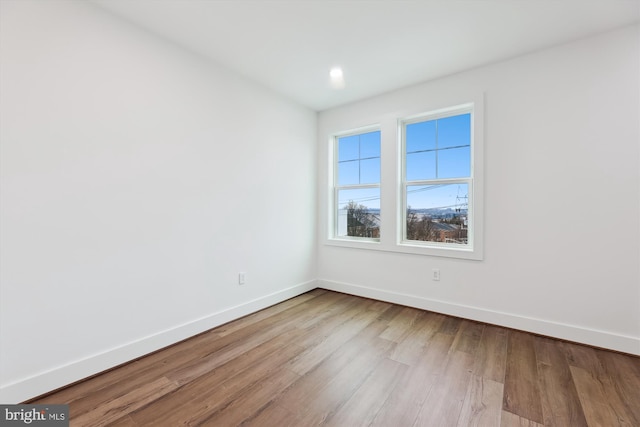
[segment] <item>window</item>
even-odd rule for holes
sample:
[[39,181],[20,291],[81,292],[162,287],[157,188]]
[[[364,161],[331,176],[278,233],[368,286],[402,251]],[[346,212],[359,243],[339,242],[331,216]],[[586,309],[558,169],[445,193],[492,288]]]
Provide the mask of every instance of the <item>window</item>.
[[346,134],[335,137],[334,198],[335,209],[334,214],[334,236],[338,238],[376,241],[380,236],[380,130],[374,130],[362,133]]
[[470,218],[473,214],[472,131],[472,108],[468,106],[441,113],[424,115],[401,122],[402,150],[402,202],[401,206],[402,230],[401,243],[424,245],[439,247],[468,248],[472,243],[473,237]]
[[483,142],[484,100],[482,94],[469,99],[451,103],[452,107],[438,108],[444,104],[432,105],[428,109],[414,103],[410,110],[395,109],[393,113],[382,111],[378,117],[355,117],[358,121],[375,120],[379,125],[334,134],[331,127],[344,125],[355,116],[331,116],[322,130],[327,131],[328,139],[327,198],[325,198],[328,217],[325,242],[330,245],[354,248],[478,260],[482,260],[483,222]]

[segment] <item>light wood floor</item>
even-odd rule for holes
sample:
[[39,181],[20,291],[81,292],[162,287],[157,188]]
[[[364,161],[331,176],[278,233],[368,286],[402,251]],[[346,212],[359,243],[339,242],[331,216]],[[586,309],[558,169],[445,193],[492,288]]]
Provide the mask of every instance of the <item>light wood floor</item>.
[[420,310],[318,289],[225,325],[45,397],[33,403],[70,403],[71,426],[176,426],[180,425],[235,426],[300,426],[325,425],[345,427],[358,426],[562,426],[640,426],[640,358],[569,343]]

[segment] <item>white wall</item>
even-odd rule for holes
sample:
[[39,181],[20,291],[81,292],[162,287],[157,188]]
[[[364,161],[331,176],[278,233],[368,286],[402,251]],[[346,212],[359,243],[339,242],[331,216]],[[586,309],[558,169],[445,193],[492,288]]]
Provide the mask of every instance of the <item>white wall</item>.
[[[472,261],[382,252],[325,245],[326,219],[319,233],[318,273],[322,287],[386,300],[633,353],[640,354],[640,204],[639,122],[640,48],[637,25],[493,65],[491,65],[321,113],[318,118],[319,212],[324,216],[327,209],[327,139],[331,133],[393,119],[400,112],[419,110],[485,92],[485,138],[484,261]],[[383,178],[396,160],[392,156],[383,161]],[[431,268],[441,268],[441,282],[430,280]],[[383,137],[383,143],[395,144],[395,135]],[[396,153],[395,147],[383,147],[382,152]]]
[[[316,113],[302,108],[82,1],[2,1],[0,30],[1,210],[0,402],[6,403],[27,399],[315,287],[315,245]],[[247,271],[247,284],[238,287],[236,274]]]
[[[640,83],[638,27],[628,28],[320,113],[316,144],[316,115],[222,69],[80,1],[2,1],[0,13],[0,402],[20,402],[316,286],[315,277],[326,287],[640,354]],[[367,124],[429,103],[485,92],[485,242],[482,262],[324,246],[326,201],[322,197],[316,210],[316,182],[321,195],[326,194],[327,133]],[[441,282],[429,281],[429,271],[436,267],[442,270]],[[237,286],[237,272],[247,271],[247,285]]]

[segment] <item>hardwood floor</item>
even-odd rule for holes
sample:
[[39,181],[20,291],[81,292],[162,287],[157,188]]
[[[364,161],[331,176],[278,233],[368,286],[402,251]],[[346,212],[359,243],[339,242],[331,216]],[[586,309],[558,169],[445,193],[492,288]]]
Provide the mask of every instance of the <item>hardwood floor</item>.
[[519,426],[640,426],[640,358],[406,307],[318,289],[202,334],[30,403],[69,403],[72,426],[306,426]]

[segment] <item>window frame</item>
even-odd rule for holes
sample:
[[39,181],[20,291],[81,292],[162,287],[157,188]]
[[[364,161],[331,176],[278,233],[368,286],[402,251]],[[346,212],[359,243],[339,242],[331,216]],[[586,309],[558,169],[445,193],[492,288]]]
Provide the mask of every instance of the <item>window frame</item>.
[[[484,259],[484,146],[485,96],[482,91],[471,95],[458,94],[453,96],[445,95],[429,100],[410,100],[404,108],[385,107],[368,109],[362,116],[351,111],[343,115],[331,115],[319,136],[325,142],[321,144],[325,155],[321,170],[326,170],[325,179],[320,182],[321,192],[321,204],[325,213],[324,219],[319,226],[324,245],[347,248],[479,261]],[[468,192],[473,201],[473,216],[469,218],[468,227],[472,230],[469,239],[472,244],[462,248],[457,245],[438,245],[433,242],[403,241],[406,221],[403,211],[405,198],[403,181],[406,176],[403,169],[403,143],[401,122],[423,118],[430,115],[451,113],[463,107],[471,108],[471,162],[473,183]],[[342,238],[336,236],[337,225],[336,220],[337,215],[334,185],[336,181],[337,165],[336,138],[375,130],[380,130],[380,198],[380,240]]]
[[[331,165],[330,172],[332,193],[330,207],[331,212],[330,217],[330,239],[337,241],[341,241],[353,243],[375,244],[380,242],[380,238],[353,236],[338,236],[338,229],[339,223],[338,219],[339,193],[342,190],[378,188],[380,195],[380,199],[382,199],[381,188],[382,176],[380,176],[377,184],[373,183],[360,184],[350,184],[340,185],[338,180],[339,166],[339,139],[342,138],[376,132],[381,132],[381,126],[377,124],[357,128],[333,134],[331,137]],[[382,153],[380,153],[379,159],[380,165],[380,169],[382,169]],[[382,147],[382,143],[380,140],[380,151]],[[382,209],[380,209],[381,214],[382,216]]]
[[[398,119],[398,125],[400,148],[400,174],[399,181],[401,186],[398,217],[400,221],[400,229],[398,235],[398,245],[403,246],[466,251],[473,251],[474,243],[474,230],[475,204],[473,188],[474,178],[474,107],[472,103],[468,103],[419,114],[404,118]],[[469,177],[419,179],[407,180],[407,151],[406,129],[408,125],[453,117],[465,114],[470,114],[470,168]],[[407,221],[408,199],[407,194],[409,186],[418,186],[437,185],[440,184],[466,184],[468,189],[467,226],[467,245],[428,241],[411,240],[407,239]],[[441,150],[436,147],[435,151]]]

